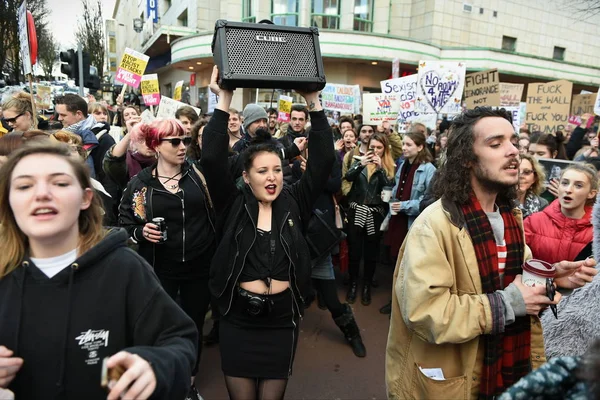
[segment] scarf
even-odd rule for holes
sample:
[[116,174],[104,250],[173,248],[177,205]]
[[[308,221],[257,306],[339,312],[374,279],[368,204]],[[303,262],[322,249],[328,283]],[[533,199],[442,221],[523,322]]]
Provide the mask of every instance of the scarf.
[[[390,246],[390,253],[393,257],[397,257],[399,253],[399,250],[408,232],[409,226],[409,217],[404,211],[392,216],[389,223],[388,232],[384,243]],[[411,199],[411,195],[415,174],[420,164],[416,162],[411,165],[408,160],[405,160],[403,164],[400,172],[398,185],[396,191],[396,199],[400,201],[408,201]]]
[[499,209],[504,222],[507,253],[503,284],[501,285],[498,267],[498,256],[496,243],[491,225],[477,198],[472,192],[469,202],[462,206],[467,228],[473,243],[479,269],[483,292],[488,296],[492,310],[494,328],[492,333],[482,337],[484,345],[484,363],[482,371],[479,399],[490,399],[501,394],[504,390],[511,386],[530,371],[530,316],[518,317],[514,323],[505,327],[502,333],[504,312],[500,295],[495,292],[504,288],[512,282],[517,274],[521,273],[524,254],[524,241],[520,227],[517,222],[508,203],[499,204]]
[[130,179],[139,173],[141,170],[154,164],[157,160],[155,156],[145,156],[138,152],[126,151],[126,162],[128,174]]
[[375,206],[361,205],[355,202],[351,202],[349,207],[355,211],[354,218],[354,225],[360,228],[365,228],[368,236],[374,235],[379,231],[375,226],[374,217],[374,213],[383,214],[384,209],[380,206]]

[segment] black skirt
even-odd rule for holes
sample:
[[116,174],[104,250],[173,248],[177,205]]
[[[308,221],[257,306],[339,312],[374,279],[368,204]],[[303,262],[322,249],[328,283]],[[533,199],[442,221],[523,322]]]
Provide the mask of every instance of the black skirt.
[[236,291],[230,312],[221,318],[219,329],[219,342],[223,372],[226,376],[258,379],[288,379],[292,372],[292,367],[298,339],[299,325],[299,317],[293,306],[292,291],[288,290],[274,295],[265,296],[271,303],[269,312],[259,316],[251,315],[248,311],[247,301]]

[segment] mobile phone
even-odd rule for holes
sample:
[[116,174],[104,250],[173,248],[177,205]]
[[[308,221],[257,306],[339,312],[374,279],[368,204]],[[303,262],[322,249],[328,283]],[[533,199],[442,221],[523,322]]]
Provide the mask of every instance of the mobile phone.
[[125,368],[120,365],[118,365],[112,368],[107,368],[107,362],[110,357],[105,357],[102,362],[101,381],[101,387],[105,388],[106,390],[110,390],[109,385],[111,381],[117,382],[125,371]]

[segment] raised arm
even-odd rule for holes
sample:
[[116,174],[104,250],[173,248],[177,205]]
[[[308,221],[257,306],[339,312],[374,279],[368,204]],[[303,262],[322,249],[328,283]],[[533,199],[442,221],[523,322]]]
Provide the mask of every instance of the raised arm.
[[218,69],[215,65],[211,79],[210,88],[213,93],[218,96],[218,103],[212,116],[209,122],[204,129],[202,137],[202,157],[200,163],[203,169],[209,191],[213,200],[216,212],[219,213],[226,209],[237,192],[234,180],[231,174],[229,160],[229,136],[227,132],[227,126],[229,114],[228,112],[232,99],[233,91],[221,89],[218,85],[217,81],[218,77]]

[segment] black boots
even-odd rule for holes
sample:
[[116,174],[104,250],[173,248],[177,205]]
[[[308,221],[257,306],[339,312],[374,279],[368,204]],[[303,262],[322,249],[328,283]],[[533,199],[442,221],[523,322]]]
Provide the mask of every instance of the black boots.
[[370,305],[371,303],[371,288],[372,282],[369,280],[365,280],[363,284],[363,287],[361,295],[361,303],[366,306]]
[[346,297],[346,301],[350,304],[354,304],[355,301],[357,296],[358,282],[355,280],[350,280],[349,285],[349,286]]
[[366,349],[362,341],[359,328],[358,327],[351,308],[348,304],[344,304],[344,313],[338,317],[334,319],[336,324],[344,334],[345,338],[352,348],[354,354],[358,357],[366,357]]

